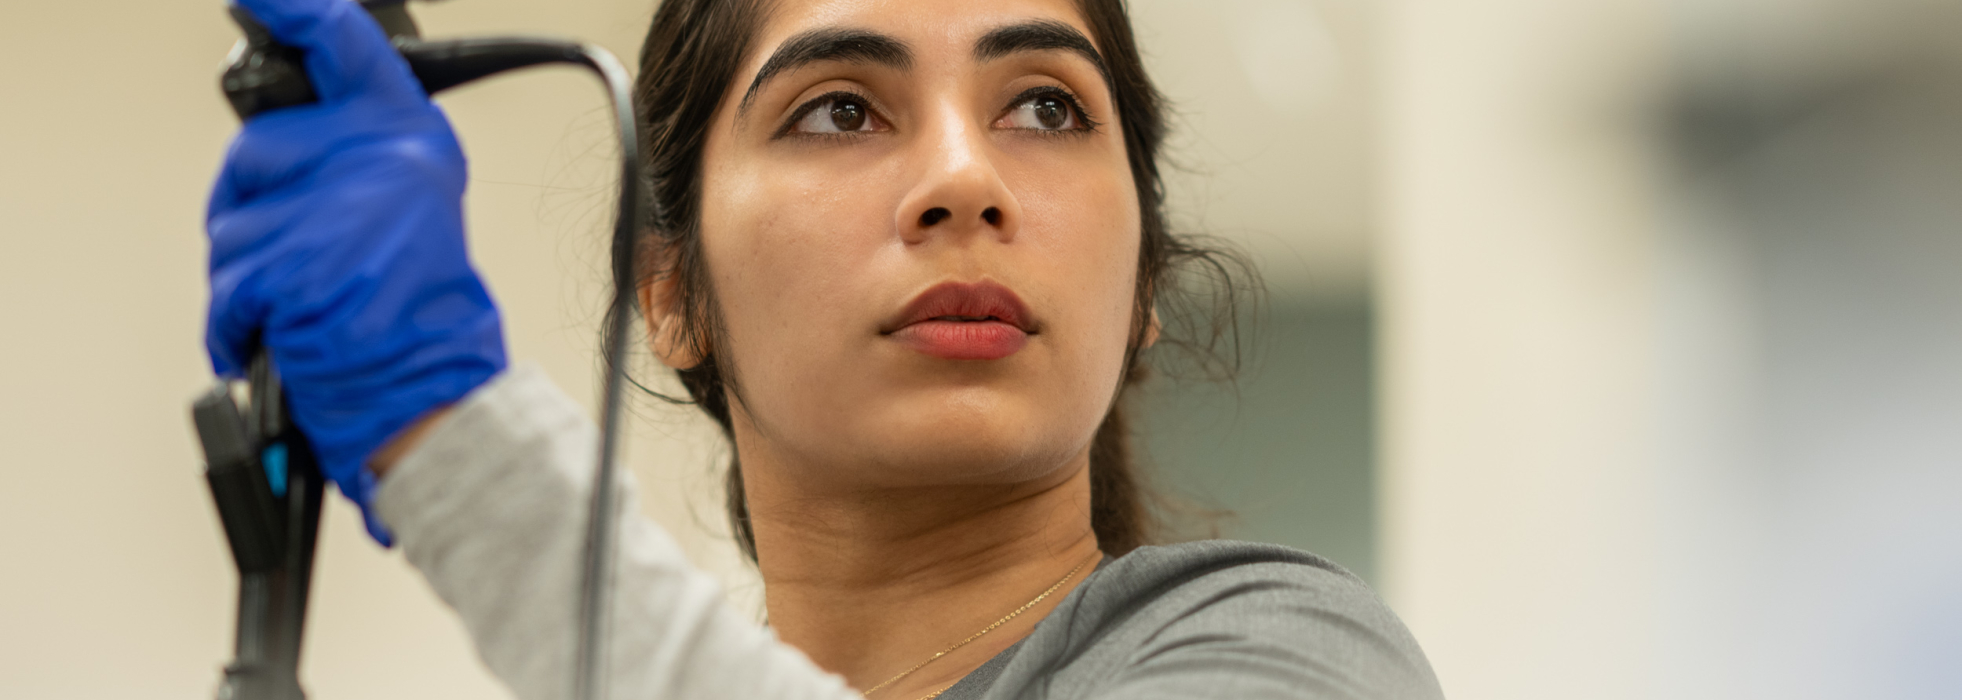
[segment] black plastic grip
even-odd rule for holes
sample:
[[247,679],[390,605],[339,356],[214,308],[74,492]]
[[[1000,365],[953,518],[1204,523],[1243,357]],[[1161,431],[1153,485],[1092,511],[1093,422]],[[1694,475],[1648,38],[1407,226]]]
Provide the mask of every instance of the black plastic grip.
[[[220,80],[222,90],[242,121],[266,111],[316,102],[319,98],[305,72],[303,51],[280,43],[245,9],[230,5],[229,14],[245,35],[230,57]],[[390,38],[399,45],[416,40],[420,32],[405,6],[405,0],[367,0],[360,3],[377,21]]]
[[[581,63],[584,59],[582,46],[572,42],[525,38],[501,38],[424,41],[403,0],[373,0],[361,3],[387,33],[428,95],[501,72],[545,63]],[[220,79],[221,88],[241,121],[271,110],[313,103],[319,99],[305,71],[303,51],[277,42],[249,12],[234,6],[230,14],[244,34]]]
[[[260,351],[251,362],[247,374],[248,403],[242,407],[234,397],[232,382],[223,382],[193,402],[192,418],[206,457],[206,478],[239,573],[234,661],[228,664],[217,695],[220,700],[306,700],[297,675],[324,486],[305,435],[291,424],[278,375],[267,355]],[[281,488],[275,489],[269,474],[278,478]]]
[[227,386],[222,384],[193,402],[193,420],[206,456],[206,478],[238,569],[242,572],[262,572],[279,566],[284,535],[281,513],[256,450],[259,440],[234,401]]

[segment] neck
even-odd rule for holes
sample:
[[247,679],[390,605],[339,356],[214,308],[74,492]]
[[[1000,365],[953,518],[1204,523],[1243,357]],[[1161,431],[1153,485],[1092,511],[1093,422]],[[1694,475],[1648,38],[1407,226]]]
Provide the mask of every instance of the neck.
[[844,676],[855,688],[870,689],[976,633],[1030,602],[1079,565],[1090,562],[1042,600],[1008,622],[872,695],[875,700],[909,700],[952,683],[1023,637],[1093,568],[1098,548],[1091,527],[1087,452],[1043,479],[1023,483],[902,488],[813,496],[813,490],[775,478],[786,471],[745,461],[745,489],[766,595],[768,618],[781,639],[803,650],[821,667]]

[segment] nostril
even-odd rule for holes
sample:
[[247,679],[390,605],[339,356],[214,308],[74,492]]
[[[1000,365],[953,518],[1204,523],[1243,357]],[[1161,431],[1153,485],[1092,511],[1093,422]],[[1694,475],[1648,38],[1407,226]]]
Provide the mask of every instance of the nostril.
[[988,207],[982,214],[982,218],[990,225],[995,226],[1000,226],[1002,215],[999,209],[995,207]]
[[930,227],[950,217],[951,213],[947,208],[936,207],[928,210],[921,215],[920,222],[921,226],[926,227]]

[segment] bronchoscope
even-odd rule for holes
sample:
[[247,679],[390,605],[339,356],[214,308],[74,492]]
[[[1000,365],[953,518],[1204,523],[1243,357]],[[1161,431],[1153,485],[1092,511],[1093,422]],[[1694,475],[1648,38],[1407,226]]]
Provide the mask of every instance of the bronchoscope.
[[[305,436],[288,418],[275,365],[262,349],[255,353],[246,378],[224,380],[193,403],[192,416],[206,459],[206,477],[240,577],[234,661],[227,665],[217,695],[220,700],[304,700],[297,672],[324,486]],[[547,64],[570,64],[584,67],[604,81],[614,110],[621,163],[617,211],[612,243],[614,297],[607,315],[601,434],[583,558],[573,698],[600,698],[604,635],[616,502],[614,485],[626,371],[626,345],[634,311],[632,288],[637,224],[642,206],[634,116],[626,71],[609,52],[596,46],[560,40],[518,37],[423,40],[404,0],[359,0],[393,42],[428,95],[508,70]],[[221,89],[242,121],[268,111],[317,102],[300,50],[280,44],[250,13],[233,5],[229,12],[244,33],[221,78]]]

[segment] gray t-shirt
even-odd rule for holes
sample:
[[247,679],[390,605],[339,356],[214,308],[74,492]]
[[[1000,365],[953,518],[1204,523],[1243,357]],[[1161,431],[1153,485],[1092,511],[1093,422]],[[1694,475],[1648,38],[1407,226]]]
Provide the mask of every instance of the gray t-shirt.
[[[1214,541],[1143,548],[1103,564],[1022,640],[940,696],[942,700],[1204,698],[1425,700],[1442,697],[1429,666],[1404,625],[1360,580],[1318,556],[1272,545]],[[376,506],[409,560],[461,618],[489,669],[525,700],[565,697],[570,691],[586,501],[597,438],[592,422],[536,368],[520,365],[472,393],[381,481]],[[608,696],[616,700],[862,700],[862,696],[757,623],[727,608],[715,578],[693,567],[666,532],[636,513],[632,479],[625,479],[609,622]]]
[[1442,698],[1438,684],[1418,644],[1398,619],[1361,580],[1320,556],[1276,545],[1216,540],[1140,549],[1101,565],[1024,639],[942,694],[938,700],[979,700],[1091,698],[1163,699],[1214,698]]

